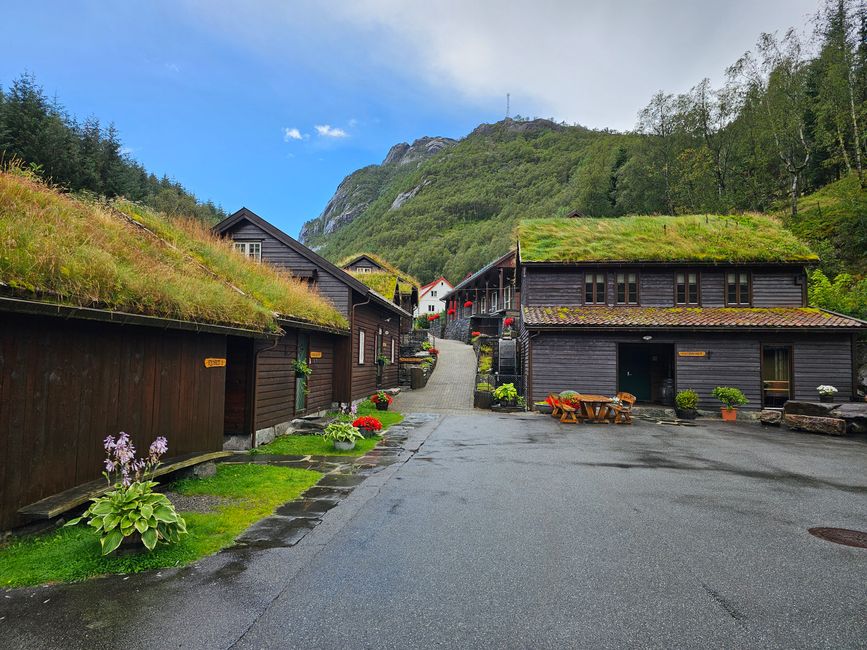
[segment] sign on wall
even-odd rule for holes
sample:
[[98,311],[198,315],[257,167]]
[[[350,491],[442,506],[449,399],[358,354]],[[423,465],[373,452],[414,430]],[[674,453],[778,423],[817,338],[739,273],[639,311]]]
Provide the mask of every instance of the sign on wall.
[[226,367],[226,358],[204,358],[204,366],[207,368]]
[[707,353],[704,351],[678,351],[678,356],[683,357],[705,357]]
[[310,359],[321,359],[322,357],[322,352],[318,351],[312,351],[309,353]]

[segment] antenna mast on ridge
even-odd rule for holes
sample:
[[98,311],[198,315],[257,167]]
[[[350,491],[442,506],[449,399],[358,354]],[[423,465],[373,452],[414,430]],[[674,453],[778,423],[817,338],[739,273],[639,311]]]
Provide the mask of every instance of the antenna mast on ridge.
[[506,93],[506,113],[505,117],[508,119],[510,115],[510,93]]

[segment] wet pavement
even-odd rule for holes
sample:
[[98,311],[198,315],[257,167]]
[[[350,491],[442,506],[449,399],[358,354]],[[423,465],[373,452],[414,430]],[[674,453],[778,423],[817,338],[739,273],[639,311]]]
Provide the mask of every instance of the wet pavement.
[[726,647],[864,647],[867,639],[867,550],[834,544],[807,533],[815,525],[867,531],[867,442],[714,422],[688,428],[640,422],[631,427],[562,425],[545,416],[470,414],[411,417],[404,447],[375,450],[385,465],[338,473],[312,490],[304,506],[287,506],[245,533],[248,541],[190,567],[72,585],[5,592],[0,599],[0,646],[12,648],[181,647],[185,648],[404,647]]

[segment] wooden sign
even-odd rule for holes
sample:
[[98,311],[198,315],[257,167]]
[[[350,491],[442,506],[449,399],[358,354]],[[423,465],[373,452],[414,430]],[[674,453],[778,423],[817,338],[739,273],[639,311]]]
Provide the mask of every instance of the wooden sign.
[[204,358],[204,366],[207,368],[225,367],[227,362],[225,358]]
[[310,359],[321,359],[322,357],[322,352],[316,351],[312,351],[309,353]]
[[679,351],[677,356],[684,357],[705,357],[707,353],[704,351]]

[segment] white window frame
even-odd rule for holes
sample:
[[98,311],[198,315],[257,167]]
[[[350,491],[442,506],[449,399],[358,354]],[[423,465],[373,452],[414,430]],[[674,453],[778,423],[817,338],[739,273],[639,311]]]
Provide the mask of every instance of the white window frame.
[[512,309],[512,302],[511,285],[507,284],[504,288],[504,309]]
[[358,365],[365,365],[365,341],[366,335],[365,330],[359,328],[358,337]]
[[491,294],[491,312],[497,312],[498,310],[498,291],[495,291],[495,292]]
[[255,260],[256,261],[261,261],[261,241],[234,241],[234,250],[240,253],[244,256]]
[[391,353],[390,358],[392,365],[395,361],[395,340],[393,336],[391,339]]

